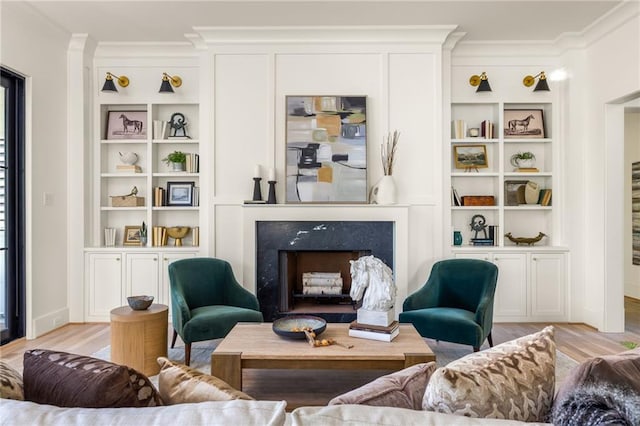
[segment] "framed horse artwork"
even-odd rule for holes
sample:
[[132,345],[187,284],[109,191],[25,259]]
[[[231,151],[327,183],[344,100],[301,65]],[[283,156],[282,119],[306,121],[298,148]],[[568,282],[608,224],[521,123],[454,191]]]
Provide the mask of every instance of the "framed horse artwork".
[[543,114],[543,110],[539,109],[504,109],[504,138],[545,138],[545,130]]
[[147,139],[147,111],[108,111],[107,130],[106,139]]

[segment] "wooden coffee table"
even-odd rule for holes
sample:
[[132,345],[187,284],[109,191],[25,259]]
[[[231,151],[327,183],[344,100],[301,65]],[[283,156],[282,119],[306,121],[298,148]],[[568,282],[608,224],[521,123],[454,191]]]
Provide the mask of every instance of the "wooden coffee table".
[[435,355],[411,324],[400,325],[400,334],[391,342],[386,342],[348,337],[348,323],[332,323],[327,325],[327,330],[317,338],[331,338],[342,344],[353,345],[351,349],[336,345],[325,347],[311,347],[306,340],[291,340],[278,336],[273,332],[271,323],[238,323],[217,347],[211,355],[211,374],[220,378],[236,389],[242,389],[242,370],[247,369],[307,369],[348,370],[399,370],[420,363],[435,361]]

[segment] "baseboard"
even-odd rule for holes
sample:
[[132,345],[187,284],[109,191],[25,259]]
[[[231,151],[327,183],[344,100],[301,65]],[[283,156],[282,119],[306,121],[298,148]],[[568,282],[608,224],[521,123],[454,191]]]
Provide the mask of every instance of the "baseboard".
[[61,309],[37,318],[33,319],[33,336],[38,337],[46,333],[62,326],[69,323],[69,309],[66,307]]
[[640,299],[640,284],[634,283],[630,283],[626,282],[624,286],[624,292],[625,296],[630,297],[636,299]]

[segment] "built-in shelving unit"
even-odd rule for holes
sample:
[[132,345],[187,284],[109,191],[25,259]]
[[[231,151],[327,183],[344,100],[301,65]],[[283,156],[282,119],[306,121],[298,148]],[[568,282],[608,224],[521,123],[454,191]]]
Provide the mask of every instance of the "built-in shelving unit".
[[[200,208],[192,193],[190,205],[167,205],[167,201],[158,202],[155,189],[159,187],[167,190],[167,184],[192,184],[199,191],[200,183],[200,174],[194,163],[188,171],[174,171],[163,160],[172,151],[181,151],[193,157],[199,154],[200,143],[199,136],[199,105],[191,103],[160,104],[144,103],[135,104],[100,104],[95,138],[101,148],[96,151],[94,168],[97,172],[94,190],[94,209],[96,216],[89,246],[94,247],[105,247],[104,228],[116,228],[116,246],[124,246],[124,230],[126,226],[140,226],[144,220],[148,228],[148,241],[146,246],[161,246],[161,242],[153,239],[153,227],[189,226],[191,230],[183,240],[183,246],[176,249],[191,248],[198,245],[198,238],[194,239],[194,229],[200,229]],[[109,112],[142,111],[146,118],[142,132],[137,133],[133,132],[121,139],[113,139],[108,133]],[[174,112],[179,112],[183,114],[187,123],[186,131],[189,138],[172,138],[170,130],[163,136],[154,134],[154,122],[159,120],[169,122]],[[111,197],[130,194],[135,186],[138,197],[144,197],[144,205],[135,207],[113,207]],[[135,165],[139,166],[139,172],[119,171],[118,166],[122,164],[120,153],[133,152],[139,157]],[[137,247],[126,244],[127,249]],[[174,242],[169,238],[169,245]]]
[[[555,150],[552,102],[532,103],[498,102],[466,102],[451,104],[452,129],[450,143],[451,160],[449,178],[452,190],[450,216],[452,231],[462,232],[463,246],[467,246],[476,233],[469,226],[474,215],[482,215],[486,220],[486,225],[494,227],[494,246],[507,247],[515,245],[504,236],[505,232],[520,237],[535,237],[540,231],[548,236],[535,245],[542,246],[553,245],[554,235],[553,205],[560,192],[554,189],[556,180],[553,168]],[[523,135],[505,135],[505,111],[520,110],[525,119],[530,110],[540,111],[545,137],[536,137],[519,124],[516,132]],[[454,153],[455,147],[468,147],[478,151],[486,150],[486,166],[466,169],[457,168]],[[551,190],[551,200],[546,206],[544,202],[526,203],[517,192],[520,187],[531,180],[541,190]],[[535,154],[535,171],[521,172],[511,164],[512,155],[526,151]],[[481,206],[457,205],[454,189],[460,202],[463,196],[494,196],[495,205]],[[488,128],[483,122],[493,126],[493,137],[488,138],[488,131],[482,132],[483,127]],[[478,137],[469,136],[469,129],[478,129]],[[457,249],[450,238],[452,249]],[[535,128],[540,128],[540,123],[536,122]],[[478,237],[485,237],[482,231]]]

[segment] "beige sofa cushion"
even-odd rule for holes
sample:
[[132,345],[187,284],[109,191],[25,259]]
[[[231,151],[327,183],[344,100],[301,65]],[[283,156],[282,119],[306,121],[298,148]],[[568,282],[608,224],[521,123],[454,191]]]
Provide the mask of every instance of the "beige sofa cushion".
[[158,361],[161,367],[158,380],[159,393],[164,403],[168,405],[209,401],[227,401],[237,399],[251,400],[254,399],[242,392],[233,388],[228,384],[219,378],[206,374],[182,364],[175,363],[161,356]]
[[286,401],[246,401],[240,400],[221,402],[207,402],[166,406],[134,408],[67,408],[42,405],[25,401],[2,400],[0,404],[0,418],[4,426],[44,425],[51,426],[85,426],[156,426],[160,425],[177,426],[217,425],[222,426],[236,425],[277,426],[284,425]]
[[533,422],[546,420],[553,401],[555,378],[555,347],[553,326],[549,326],[539,332],[501,344],[489,349],[468,355],[439,369],[432,375],[424,395],[423,409],[480,418],[500,418]]
[[[524,425],[524,423],[511,420],[487,419],[480,419],[433,412],[422,411],[391,407],[377,407],[357,405],[335,405],[324,407],[301,407],[294,410],[291,414],[291,426],[371,426],[375,425],[394,426],[492,426]],[[525,425],[534,425],[543,423],[528,423]]]
[[21,374],[10,366],[5,362],[0,360],[0,398],[19,400],[24,400],[23,381]]
[[379,378],[358,388],[334,398],[330,401],[328,405],[347,404],[357,404],[406,408],[420,410],[424,393],[430,377],[437,367],[435,362],[418,364]]

